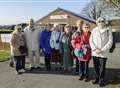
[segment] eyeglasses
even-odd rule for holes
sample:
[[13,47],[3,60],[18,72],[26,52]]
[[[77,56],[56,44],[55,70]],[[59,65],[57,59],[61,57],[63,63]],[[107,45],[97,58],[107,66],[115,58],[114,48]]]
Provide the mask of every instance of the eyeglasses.
[[104,23],[106,21],[98,21],[98,23]]
[[90,28],[88,27],[83,27],[86,28]]

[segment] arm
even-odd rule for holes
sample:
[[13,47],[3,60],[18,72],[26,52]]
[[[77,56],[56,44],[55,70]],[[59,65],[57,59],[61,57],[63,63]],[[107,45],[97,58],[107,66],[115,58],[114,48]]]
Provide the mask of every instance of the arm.
[[52,32],[50,39],[50,44],[51,48],[54,48],[54,33]]
[[112,31],[109,30],[109,39],[105,46],[100,50],[104,52],[111,48],[112,44],[113,44],[113,40]]
[[98,49],[94,42],[94,36],[93,36],[95,32],[93,28],[93,32],[92,30],[91,35],[89,40],[90,46],[93,52],[94,51],[97,49]]

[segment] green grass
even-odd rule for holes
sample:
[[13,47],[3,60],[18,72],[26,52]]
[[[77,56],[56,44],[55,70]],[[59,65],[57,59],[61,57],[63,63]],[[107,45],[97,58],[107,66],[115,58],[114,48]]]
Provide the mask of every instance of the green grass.
[[0,50],[0,62],[6,61],[10,59],[11,58],[10,51]]
[[12,30],[0,30],[0,34],[6,33],[10,33],[14,31]]

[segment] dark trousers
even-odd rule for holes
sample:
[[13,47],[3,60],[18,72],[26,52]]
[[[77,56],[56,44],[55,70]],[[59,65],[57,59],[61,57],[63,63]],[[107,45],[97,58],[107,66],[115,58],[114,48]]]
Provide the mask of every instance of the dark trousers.
[[76,57],[76,72],[79,72],[79,61]]
[[85,76],[83,77],[88,78],[89,74],[89,61],[83,62],[85,61],[80,61],[79,64],[80,64],[79,67],[79,72],[81,77]]
[[19,71],[21,69],[25,69],[25,56],[14,56],[14,57],[16,61],[16,71]]
[[93,60],[95,71],[97,81],[98,80],[103,80],[105,76],[106,64],[106,62],[107,58],[104,58],[93,56]]
[[47,70],[51,70],[51,54],[45,54],[45,65]]

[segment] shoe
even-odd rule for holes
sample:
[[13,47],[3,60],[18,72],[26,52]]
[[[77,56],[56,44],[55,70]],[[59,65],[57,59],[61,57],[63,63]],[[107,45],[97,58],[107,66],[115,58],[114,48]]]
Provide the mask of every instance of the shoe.
[[79,79],[80,81],[84,79],[83,75],[82,77],[81,75]]
[[104,81],[105,80],[100,80],[99,83],[99,87],[104,87],[105,86]]
[[92,84],[98,84],[100,82],[98,81],[100,80],[96,79],[92,81]]
[[84,81],[86,82],[89,82],[89,79],[87,78],[86,77]]
[[16,74],[18,75],[22,74],[18,71],[16,71]]

